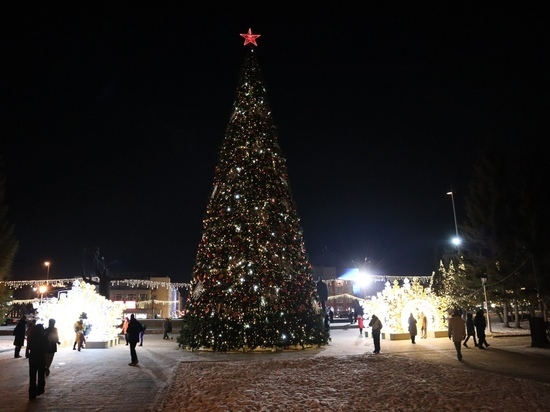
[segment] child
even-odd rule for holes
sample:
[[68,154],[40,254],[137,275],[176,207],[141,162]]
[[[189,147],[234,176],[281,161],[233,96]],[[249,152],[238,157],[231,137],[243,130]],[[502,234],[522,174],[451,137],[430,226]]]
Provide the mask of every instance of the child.
[[358,325],[360,333],[360,337],[363,337],[362,331],[364,327],[363,317],[362,315],[358,315]]

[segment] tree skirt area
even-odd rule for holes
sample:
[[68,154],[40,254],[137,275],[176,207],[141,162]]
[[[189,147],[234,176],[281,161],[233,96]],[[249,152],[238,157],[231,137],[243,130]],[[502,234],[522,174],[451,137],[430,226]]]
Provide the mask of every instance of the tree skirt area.
[[503,376],[489,372],[468,370],[464,364],[458,362],[452,367],[411,359],[403,356],[379,354],[336,357],[299,358],[264,361],[260,360],[215,362],[182,362],[178,367],[172,381],[163,392],[153,410],[158,411],[243,411],[247,412],[300,411],[340,411],[345,412],[362,411],[515,411],[519,410],[534,411],[550,410],[550,385],[521,379]]

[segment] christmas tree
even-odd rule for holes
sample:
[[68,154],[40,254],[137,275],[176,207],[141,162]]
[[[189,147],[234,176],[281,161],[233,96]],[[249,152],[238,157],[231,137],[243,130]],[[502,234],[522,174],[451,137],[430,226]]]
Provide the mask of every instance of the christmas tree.
[[177,342],[183,347],[218,351],[301,348],[328,343],[329,335],[324,326],[311,266],[307,256],[300,222],[291,193],[285,161],[279,147],[275,124],[266,97],[266,92],[256,56],[256,36],[250,31],[243,35],[247,49],[236,94],[234,106],[220,151],[211,194],[203,224],[203,234],[198,248],[189,295],[183,317],[183,326]]

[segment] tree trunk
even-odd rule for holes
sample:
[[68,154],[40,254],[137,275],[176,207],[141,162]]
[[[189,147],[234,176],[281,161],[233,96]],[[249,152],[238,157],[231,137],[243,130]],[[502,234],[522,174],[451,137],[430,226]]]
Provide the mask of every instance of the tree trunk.
[[509,307],[507,299],[503,299],[502,306],[503,304],[503,326],[505,327],[509,327],[508,314],[508,307]]
[[514,314],[515,320],[514,327],[516,328],[520,328],[520,318],[519,314],[517,298],[513,300],[514,308]]

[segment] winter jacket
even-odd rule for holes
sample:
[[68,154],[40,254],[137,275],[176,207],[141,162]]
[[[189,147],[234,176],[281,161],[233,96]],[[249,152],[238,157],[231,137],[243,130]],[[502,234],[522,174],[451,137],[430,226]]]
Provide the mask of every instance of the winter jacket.
[[465,339],[466,335],[466,327],[464,322],[460,315],[453,315],[448,322],[448,338],[452,338],[453,342],[460,342]]
[[25,341],[26,325],[26,320],[22,317],[18,322],[13,331],[13,335],[15,336],[13,345],[17,347],[21,347],[24,346]]

